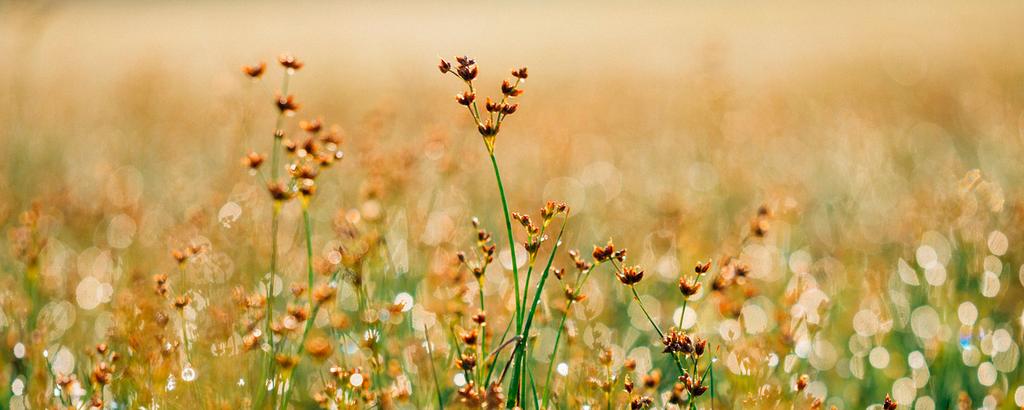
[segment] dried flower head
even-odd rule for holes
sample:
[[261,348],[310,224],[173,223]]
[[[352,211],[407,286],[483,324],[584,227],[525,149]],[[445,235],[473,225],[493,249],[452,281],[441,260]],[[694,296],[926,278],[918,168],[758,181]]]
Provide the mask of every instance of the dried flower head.
[[254,79],[259,78],[263,75],[266,69],[266,63],[262,61],[252,66],[244,65],[241,70],[248,76]]
[[321,361],[325,360],[333,354],[333,346],[329,339],[319,335],[306,340],[305,347],[306,351],[316,360]]
[[252,169],[258,169],[263,163],[265,159],[261,154],[251,151],[244,157],[242,161],[245,166]]
[[883,405],[883,409],[886,410],[896,410],[898,406],[898,402],[892,399],[888,393],[887,393],[884,400]]
[[293,115],[301,106],[300,104],[296,103],[293,95],[283,96],[279,94],[275,98],[275,104],[279,111],[285,114],[289,115]]
[[630,266],[616,272],[616,275],[620,282],[628,286],[632,286],[641,281],[644,275],[644,271],[638,266]]
[[278,56],[278,62],[285,68],[291,71],[296,71],[301,69],[305,64],[292,55],[287,53],[285,53]]

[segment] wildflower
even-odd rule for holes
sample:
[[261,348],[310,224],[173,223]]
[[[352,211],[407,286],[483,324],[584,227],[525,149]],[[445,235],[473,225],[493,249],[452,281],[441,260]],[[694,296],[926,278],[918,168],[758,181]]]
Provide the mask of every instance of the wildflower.
[[290,71],[296,71],[301,69],[305,64],[290,54],[281,54],[278,58],[278,62],[284,67]]
[[267,189],[271,196],[274,200],[279,202],[288,200],[294,196],[294,192],[289,189],[283,182],[272,182],[268,184]]
[[250,152],[244,157],[242,162],[246,166],[251,169],[258,169],[266,159],[260,154],[255,152]]
[[305,348],[313,358],[319,361],[322,361],[330,357],[333,353],[333,346],[327,338],[322,336],[316,336],[306,341]]
[[684,373],[680,378],[680,380],[685,386],[691,397],[695,397],[700,396],[708,390],[708,386],[703,385],[700,379],[696,378],[692,376],[688,373]]
[[260,78],[264,73],[266,69],[266,63],[261,61],[257,64],[252,66],[244,65],[241,70],[248,76],[254,79]]
[[275,103],[280,112],[287,114],[292,114],[300,108],[300,104],[296,103],[293,95],[281,96],[283,95],[277,94]]
[[459,337],[464,344],[471,346],[476,345],[478,338],[478,333],[477,329],[472,329],[468,331],[460,334]]
[[471,371],[476,365],[476,359],[475,355],[469,354],[462,354],[456,361],[456,367],[457,367],[465,371]]
[[311,120],[304,120],[299,122],[299,127],[306,132],[313,134],[317,133],[321,130],[323,125],[322,118],[318,118]]
[[887,393],[884,400],[883,407],[884,410],[896,410],[898,406],[898,402],[892,399],[888,393]]
[[461,105],[468,106],[474,102],[476,97],[475,94],[469,91],[465,91],[459,94],[456,94],[455,98],[457,102]]
[[317,304],[322,304],[333,300],[336,294],[336,288],[330,286],[326,284],[321,284],[314,289],[312,296],[314,300]]
[[645,388],[650,389],[656,389],[659,385],[662,379],[662,375],[661,370],[655,369],[648,374],[645,374],[642,378],[642,382]]
[[694,346],[690,337],[681,331],[674,329],[670,329],[663,337],[662,342],[665,347],[662,353],[678,353],[689,354],[694,352]]
[[187,306],[191,303],[191,298],[187,295],[183,295],[175,298],[173,303],[175,307],[180,310]]
[[516,69],[512,69],[511,73],[513,77],[515,77],[521,80],[525,80],[528,76],[527,67],[523,67]]
[[286,371],[290,370],[296,366],[301,359],[296,355],[287,354],[283,353],[279,353],[275,355],[275,361],[282,369]]
[[507,80],[504,80],[501,86],[501,91],[505,96],[515,97],[520,95],[524,92],[522,89],[518,89],[517,85],[513,84]]
[[621,283],[628,286],[632,286],[641,281],[644,275],[644,271],[638,266],[631,266],[616,272],[616,275]]
[[798,378],[796,382],[796,387],[797,391],[803,391],[807,386],[809,382],[809,377],[807,374],[803,374],[798,377]]
[[701,284],[695,280],[691,282],[684,278],[680,278],[678,286],[680,290],[684,297],[690,297],[696,294],[701,288]]
[[442,74],[445,74],[451,71],[451,63],[442,58],[441,58],[439,63],[438,68]]
[[632,410],[649,409],[653,404],[653,398],[646,396],[637,396],[631,400],[630,405],[630,409]]

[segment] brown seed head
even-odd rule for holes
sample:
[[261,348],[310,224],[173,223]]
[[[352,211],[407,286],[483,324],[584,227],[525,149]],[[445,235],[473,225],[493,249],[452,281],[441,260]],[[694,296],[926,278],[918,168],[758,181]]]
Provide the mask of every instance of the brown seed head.
[[278,56],[278,62],[284,67],[292,71],[296,71],[300,69],[304,66],[304,63],[299,60],[292,55],[285,53]]
[[295,99],[293,95],[281,96],[283,95],[277,94],[275,103],[278,109],[283,113],[290,115],[299,109],[301,105],[295,102]]
[[886,410],[896,410],[898,406],[898,402],[892,399],[888,393],[887,392],[885,399],[884,398],[883,409]]
[[470,91],[465,91],[455,96],[455,100],[461,105],[468,106],[475,101],[475,93],[469,92]]
[[512,69],[511,72],[512,76],[518,78],[522,80],[525,80],[528,76],[528,72],[527,67],[523,67],[516,69]]
[[438,63],[438,67],[439,71],[443,74],[444,74],[448,73],[451,69],[451,63],[442,58],[441,57],[439,65]]
[[617,272],[616,275],[620,282],[627,286],[631,286],[641,281],[644,275],[644,271],[638,266],[631,266],[623,269]]
[[252,169],[258,169],[264,161],[264,157],[258,153],[251,151],[246,156],[242,161],[245,166]]
[[802,391],[806,388],[809,383],[809,377],[807,374],[803,374],[798,377],[795,388],[796,387],[797,391]]
[[304,120],[299,122],[300,128],[309,133],[315,134],[321,130],[323,125],[322,118],[317,118],[312,120]]
[[315,359],[319,361],[327,360],[333,353],[334,349],[332,344],[326,337],[320,336],[316,336],[309,339],[305,344],[306,351]]
[[248,76],[255,79],[261,77],[265,71],[266,67],[266,63],[262,61],[252,66],[244,65],[241,70]]

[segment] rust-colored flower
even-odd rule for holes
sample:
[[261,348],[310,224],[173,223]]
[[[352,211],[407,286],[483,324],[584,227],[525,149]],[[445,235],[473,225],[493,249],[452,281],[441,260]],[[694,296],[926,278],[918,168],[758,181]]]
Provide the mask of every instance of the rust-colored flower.
[[304,63],[292,55],[285,53],[278,56],[278,62],[284,67],[292,71],[296,71],[300,69],[304,66]]
[[315,359],[319,361],[327,360],[333,353],[334,349],[332,343],[326,337],[320,336],[315,336],[306,341],[305,346],[306,351]]
[[621,283],[628,286],[632,286],[641,281],[644,275],[644,271],[638,266],[631,266],[623,269],[617,272],[616,275]]
[[252,66],[246,65],[245,64],[242,68],[243,73],[250,77],[255,79],[261,77],[264,73],[266,69],[266,63],[262,61]]

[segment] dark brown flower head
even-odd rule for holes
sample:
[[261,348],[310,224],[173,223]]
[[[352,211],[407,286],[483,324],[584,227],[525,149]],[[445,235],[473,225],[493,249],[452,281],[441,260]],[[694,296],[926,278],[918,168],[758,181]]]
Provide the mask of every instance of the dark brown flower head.
[[635,386],[633,381],[629,374],[626,374],[624,378],[623,386],[625,391],[628,393],[632,393]]
[[612,362],[613,357],[612,350],[608,348],[604,348],[600,352],[598,358],[600,363],[605,366],[609,366]]
[[183,309],[191,303],[191,298],[187,295],[183,295],[175,298],[173,303],[176,309]]
[[299,180],[299,194],[304,198],[308,198],[316,194],[316,181],[309,178],[303,178]]
[[468,66],[475,65],[475,60],[467,56],[456,56],[456,61],[460,67],[464,67]]
[[309,310],[304,306],[289,305],[287,308],[287,313],[298,322],[302,322],[306,320],[309,316]]
[[696,264],[694,269],[696,274],[703,274],[709,271],[711,265],[711,261],[709,260],[706,262],[702,262],[704,263],[699,262]]
[[888,393],[887,393],[883,403],[883,409],[886,410],[896,410],[898,406],[898,402],[892,399]]
[[509,115],[514,114],[517,110],[518,106],[519,105],[514,103],[510,104],[506,103],[507,104],[502,104],[498,107],[500,112],[505,115]]
[[499,103],[497,103],[493,101],[488,97],[489,98],[486,98],[485,106],[485,110],[488,112],[494,112],[499,111]]
[[267,188],[272,198],[276,201],[285,201],[290,199],[294,196],[294,192],[288,188],[288,186],[282,182],[269,182]]
[[562,280],[565,274],[565,269],[563,268],[559,268],[555,267],[557,268],[552,268],[552,272],[558,280]]
[[573,249],[568,251],[568,252],[574,263],[577,269],[582,272],[591,269],[591,264],[581,258],[579,250]]
[[662,374],[660,370],[655,369],[642,377],[642,381],[645,388],[650,389],[655,389],[659,386],[662,379]]
[[306,351],[315,359],[319,361],[322,361],[330,357],[334,351],[332,343],[326,337],[320,336],[316,336],[306,341],[305,346]]
[[251,169],[257,169],[261,166],[265,159],[261,154],[251,151],[243,158],[242,163],[247,167]]
[[638,266],[631,266],[625,268],[615,273],[620,282],[627,286],[631,286],[641,281],[644,275],[644,271]]
[[705,353],[707,346],[708,340],[698,337],[694,337],[694,349],[693,353],[696,357],[700,357]]
[[336,288],[332,287],[327,284],[319,284],[314,290],[312,296],[314,300],[317,304],[322,304],[333,300],[336,294]]
[[597,246],[595,244],[592,254],[593,257],[596,262],[605,262],[613,256],[615,252],[615,248],[613,243],[609,240],[608,244],[603,247]]
[[468,346],[472,346],[476,345],[479,337],[477,329],[472,329],[465,332],[460,333],[459,337],[464,344]]
[[688,373],[684,373],[680,378],[680,380],[684,385],[689,393],[691,397],[697,397],[702,395],[708,390],[708,386],[702,384],[701,380],[697,378],[692,376]]
[[474,80],[477,76],[479,71],[476,65],[460,65],[456,70],[456,74],[465,81],[470,81]]
[[694,346],[690,337],[681,331],[673,328],[663,335],[662,342],[665,347],[662,353],[678,353],[689,354],[694,352]]
[[293,95],[281,96],[283,95],[277,94],[275,103],[280,112],[285,113],[283,114],[291,115],[300,108],[300,104],[296,103]]
[[487,119],[483,124],[478,124],[478,130],[480,134],[484,137],[493,137],[498,133],[498,129],[491,119]]
[[262,61],[252,66],[244,65],[241,70],[248,76],[255,79],[261,77],[264,73],[266,69],[266,63]]
[[164,296],[168,291],[167,282],[168,278],[166,274],[158,274],[154,275],[153,279],[155,283],[155,292],[159,295]]
[[275,356],[275,360],[280,367],[284,370],[290,370],[298,364],[300,360],[299,356],[283,353],[279,353]]
[[476,364],[476,356],[471,354],[467,354],[463,353],[456,361],[456,367],[457,367],[465,371],[470,371],[475,368]]
[[646,396],[637,396],[632,399],[630,403],[630,410],[639,410],[651,408],[653,404],[653,398]]
[[797,391],[802,391],[808,386],[809,382],[809,376],[806,374],[801,374],[797,379],[795,387],[796,387]]
[[186,252],[179,249],[174,249],[171,253],[172,257],[175,259],[178,264],[182,264],[187,260],[189,256]]
[[99,343],[101,344],[97,344],[95,349],[97,353],[101,355],[105,355],[107,353],[108,349],[108,345],[105,343]]
[[468,106],[474,102],[476,97],[474,93],[467,91],[463,92],[455,96],[455,100],[461,105]]
[[472,318],[473,322],[479,325],[483,325],[486,324],[486,313],[483,311],[478,311]]
[[516,97],[522,94],[523,90],[518,88],[516,85],[507,80],[503,80],[501,87],[501,92],[505,95],[511,97]]
[[299,121],[300,128],[309,133],[316,133],[322,130],[323,125],[322,118],[315,118],[317,119]]
[[521,80],[525,80],[528,76],[528,72],[527,67],[523,67],[516,69],[512,69],[511,72],[512,76],[520,79]]
[[571,286],[566,284],[564,291],[566,297],[570,303],[577,302],[581,302],[586,299],[586,295],[580,293]]
[[282,66],[291,71],[296,71],[300,69],[304,66],[304,63],[299,60],[292,55],[287,53],[279,55],[278,61]]
[[113,380],[114,367],[105,362],[99,362],[94,367],[90,377],[91,381],[95,384],[102,385],[107,385]]
[[439,63],[438,66],[439,71],[443,74],[445,74],[451,71],[451,63],[446,60],[443,58],[441,58]]
[[692,281],[686,280],[688,279],[684,277],[679,279],[678,286],[681,292],[684,297],[690,297],[694,295],[699,291],[701,287],[701,283],[695,279]]

